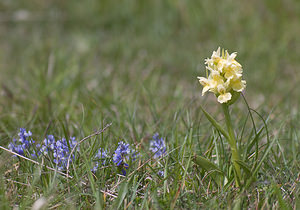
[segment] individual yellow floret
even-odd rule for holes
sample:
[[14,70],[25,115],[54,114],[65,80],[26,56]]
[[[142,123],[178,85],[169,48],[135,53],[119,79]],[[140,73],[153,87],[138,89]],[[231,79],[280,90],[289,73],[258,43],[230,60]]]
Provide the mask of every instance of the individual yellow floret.
[[217,86],[219,96],[217,98],[218,102],[223,103],[225,103],[230,100],[232,96],[231,93],[227,92],[227,88],[226,86],[228,85],[224,84],[219,84],[218,87]]

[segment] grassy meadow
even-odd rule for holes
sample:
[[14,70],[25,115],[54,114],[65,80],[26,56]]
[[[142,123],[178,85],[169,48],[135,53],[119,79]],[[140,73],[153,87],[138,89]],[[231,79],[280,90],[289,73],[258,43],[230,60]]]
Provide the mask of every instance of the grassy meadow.
[[[40,165],[24,159],[15,157],[10,152],[0,149],[0,209],[35,209],[39,209],[37,200],[44,209],[225,209],[300,209],[300,203],[300,59],[300,1],[294,0],[237,1],[227,0],[222,1],[136,0],[36,1],[14,1],[2,0],[0,6],[0,145],[6,149],[13,138],[18,138],[19,128],[30,130],[36,143],[41,143],[47,135],[52,134],[56,139],[75,137],[79,141],[112,123],[106,130],[83,141],[68,171],[69,178],[45,167],[57,168],[49,158],[39,160]],[[202,87],[196,76],[205,76],[204,59],[210,56],[219,46],[238,53],[237,59],[243,66],[243,77],[248,83],[243,93],[252,111],[252,117],[242,96],[231,108],[231,115],[241,150],[245,151],[244,158],[246,163],[257,165],[259,160],[261,165],[253,183],[239,191],[232,182],[224,186],[217,184],[209,173],[193,161],[195,156],[203,156],[215,163],[218,167],[230,174],[230,150],[226,141],[222,141],[220,135],[203,114],[200,105],[224,126],[224,118],[221,107],[212,93],[201,96]],[[119,168],[113,164],[103,167],[95,173],[91,172],[93,158],[100,147],[107,150],[111,159],[119,141],[123,141],[139,152],[138,159],[128,166],[126,177],[119,174]],[[155,132],[165,139],[166,155],[156,160],[148,147]],[[250,147],[248,142],[255,142],[256,147]],[[256,129],[262,132],[255,138]],[[157,174],[162,170],[163,176]]]

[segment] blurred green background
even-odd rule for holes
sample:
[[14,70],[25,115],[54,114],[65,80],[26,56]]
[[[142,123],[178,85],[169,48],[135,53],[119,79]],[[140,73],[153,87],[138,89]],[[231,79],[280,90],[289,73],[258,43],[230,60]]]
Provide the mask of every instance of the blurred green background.
[[176,111],[191,102],[196,110],[198,102],[216,104],[212,93],[205,97],[200,96],[202,88],[196,78],[205,74],[204,59],[220,46],[232,52],[238,52],[237,60],[243,65],[247,86],[245,94],[252,107],[267,113],[273,110],[277,119],[286,119],[287,115],[298,115],[299,102],[300,26],[300,2],[296,0],[236,1],[229,0],[219,1],[177,0],[161,1],[157,0],[83,1],[16,1],[2,0],[0,4],[0,52],[1,92],[0,107],[2,130],[7,134],[19,127],[26,126],[45,128],[52,119],[66,119],[86,125],[86,131],[104,119],[118,121],[120,128],[123,123],[122,116],[129,112],[133,114],[138,113],[138,120],[151,126],[164,119],[172,119]]

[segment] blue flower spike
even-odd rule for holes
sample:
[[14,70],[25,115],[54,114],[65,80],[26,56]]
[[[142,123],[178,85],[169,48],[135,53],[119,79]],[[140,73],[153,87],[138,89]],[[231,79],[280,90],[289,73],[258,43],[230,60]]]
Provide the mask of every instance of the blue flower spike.
[[122,141],[118,143],[118,146],[114,153],[113,157],[113,161],[118,167],[122,168],[121,173],[122,171],[122,175],[126,176],[126,169],[130,168],[129,167],[129,161],[134,161],[140,155],[134,150],[130,149],[130,145],[125,143]]
[[166,147],[165,142],[163,138],[160,138],[158,133],[155,133],[153,137],[153,139],[154,140],[150,141],[150,151],[154,153],[154,159],[157,159],[161,157],[165,154],[166,150]]
[[14,152],[19,154],[20,155],[25,156],[25,151],[29,152],[28,151],[32,144],[34,144],[34,140],[31,139],[32,134],[29,130],[27,133],[26,129],[22,128],[20,128],[20,132],[18,134],[19,138],[18,140],[14,139],[13,138],[13,143],[10,143],[8,146],[9,149]]

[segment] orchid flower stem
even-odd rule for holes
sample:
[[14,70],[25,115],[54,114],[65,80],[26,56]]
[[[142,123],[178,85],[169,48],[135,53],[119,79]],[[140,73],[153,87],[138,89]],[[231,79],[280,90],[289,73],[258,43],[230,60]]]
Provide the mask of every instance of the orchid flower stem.
[[229,106],[226,104],[222,104],[223,111],[225,116],[225,120],[228,132],[228,143],[230,144],[232,156],[232,161],[235,173],[235,176],[236,186],[239,187],[241,178],[241,172],[240,167],[237,162],[238,161],[240,160],[240,155],[238,150],[237,143],[234,132],[230,115],[229,110]]

